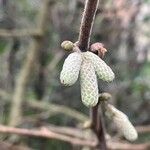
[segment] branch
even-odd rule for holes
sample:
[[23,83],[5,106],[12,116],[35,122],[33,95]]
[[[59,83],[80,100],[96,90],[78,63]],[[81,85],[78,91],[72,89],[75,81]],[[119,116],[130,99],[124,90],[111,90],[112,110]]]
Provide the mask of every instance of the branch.
[[81,51],[87,51],[89,47],[90,42],[90,38],[93,25],[95,17],[95,16],[99,2],[99,0],[86,0],[85,8],[84,10],[82,19],[80,28],[79,37],[78,41],[79,41],[78,45]]
[[82,146],[84,145],[92,147],[95,147],[97,143],[97,142],[93,140],[94,141],[89,140],[85,140],[74,137],[69,136],[53,132],[54,131],[51,131],[44,127],[40,129],[35,130],[31,129],[25,129],[10,127],[5,126],[1,125],[0,126],[0,132],[3,133],[12,133],[20,135],[28,136],[41,137],[50,139],[54,139],[63,141],[68,142],[75,145],[82,145]]

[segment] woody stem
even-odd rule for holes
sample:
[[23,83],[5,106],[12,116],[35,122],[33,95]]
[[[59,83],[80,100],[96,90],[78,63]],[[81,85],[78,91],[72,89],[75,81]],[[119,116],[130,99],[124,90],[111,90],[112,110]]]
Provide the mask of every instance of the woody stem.
[[[81,22],[80,30],[79,35],[78,41],[78,45],[81,51],[84,52],[88,50],[89,49],[90,41],[91,34],[93,25],[95,18],[95,16],[99,2],[99,0],[86,0],[85,6]],[[91,116],[92,125],[91,127],[92,129],[95,133],[99,141],[99,143],[97,147],[97,149],[102,150],[106,150],[106,143],[104,129],[103,115],[99,108],[101,108],[98,103],[95,107],[91,108],[91,113],[90,118]]]
[[83,52],[88,50],[89,49],[90,39],[91,34],[93,25],[95,18],[95,16],[99,2],[99,0],[86,0],[85,6],[81,22],[80,30],[79,35],[78,42],[79,42],[78,44],[80,45],[78,45],[81,51],[83,51]]

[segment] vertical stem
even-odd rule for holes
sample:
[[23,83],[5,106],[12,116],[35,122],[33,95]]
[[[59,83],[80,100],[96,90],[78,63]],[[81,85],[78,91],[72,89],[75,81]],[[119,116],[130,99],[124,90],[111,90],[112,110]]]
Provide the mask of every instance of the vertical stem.
[[79,40],[79,45],[78,45],[81,51],[87,51],[89,47],[90,42],[90,38],[93,25],[95,17],[95,16],[99,2],[99,0],[86,0],[85,7],[83,14],[83,15],[80,28],[79,37],[78,42]]
[[99,105],[97,105],[91,109],[91,116],[92,124],[92,128],[95,133],[96,134],[99,141],[99,145],[98,145],[97,149],[101,150],[105,150],[107,149],[106,147],[106,143],[105,136],[104,127],[103,114],[101,109]]
[[[78,41],[78,45],[81,51],[84,52],[88,50],[89,49],[90,39],[91,34],[93,25],[95,18],[95,16],[99,2],[99,0],[86,0],[85,7],[83,14],[82,20],[81,23],[79,36]],[[92,128],[95,133],[97,136],[99,141],[99,145],[98,145],[97,149],[102,150],[106,150],[106,143],[105,139],[104,130],[103,115],[99,109],[100,109],[99,105],[98,103],[95,107],[91,108],[91,112]]]

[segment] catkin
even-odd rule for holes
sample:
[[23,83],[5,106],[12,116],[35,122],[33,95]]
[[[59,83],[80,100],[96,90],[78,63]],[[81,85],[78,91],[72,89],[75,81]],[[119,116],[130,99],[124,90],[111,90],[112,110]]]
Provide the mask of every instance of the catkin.
[[67,86],[71,86],[72,85],[76,82],[78,78],[81,65],[82,61],[81,53],[77,52],[74,52],[70,54],[65,60],[62,70],[60,74],[60,79],[61,83]]
[[84,52],[83,54],[86,59],[92,62],[93,65],[95,69],[96,73],[100,79],[104,80],[105,81],[109,82],[113,80],[115,76],[113,72],[109,66],[99,57],[95,54],[91,52],[87,51],[88,52]]
[[126,115],[122,112],[117,109],[112,105],[108,104],[107,107],[107,115],[109,115],[109,116],[113,121],[113,122],[117,128],[119,132],[123,134],[123,135],[127,140],[132,141],[136,140],[138,136],[137,132],[134,127],[131,123]]
[[87,61],[88,60],[83,60],[83,61],[80,72],[80,76],[81,92],[81,96],[83,104],[87,106],[87,107],[91,107],[95,106],[98,102],[98,86],[97,79],[94,68],[91,62]]

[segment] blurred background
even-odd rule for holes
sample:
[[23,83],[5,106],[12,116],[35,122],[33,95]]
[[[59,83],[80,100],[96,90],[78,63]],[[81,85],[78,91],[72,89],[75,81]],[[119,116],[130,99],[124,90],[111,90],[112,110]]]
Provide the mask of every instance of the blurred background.
[[[84,6],[84,0],[48,0],[22,0],[0,0],[0,124],[20,127],[29,129],[53,125],[61,126],[78,127],[85,121],[89,114],[89,109],[84,106],[81,102],[79,81],[74,85],[70,87],[65,87],[60,84],[59,75],[65,58],[67,57],[68,53],[62,50],[60,46],[61,42],[65,40],[77,42],[81,17]],[[104,59],[114,71],[116,75],[115,80],[111,83],[106,83],[99,80],[99,88],[100,92],[109,92],[112,96],[110,103],[114,104],[117,108],[127,114],[131,121],[136,126],[142,126],[143,129],[150,124],[150,0],[100,0],[92,35],[90,43],[99,42],[103,42],[108,51]],[[14,149],[22,150],[24,149],[47,150],[60,150],[81,149],[81,147],[76,146],[57,140],[52,140],[48,139],[23,136],[13,137],[12,134],[0,134],[0,146],[9,149],[13,148],[14,144],[18,146]],[[150,140],[150,132],[139,133],[139,139],[134,143],[148,143]],[[106,131],[113,137],[120,138],[112,124],[106,120]]]

